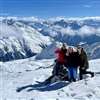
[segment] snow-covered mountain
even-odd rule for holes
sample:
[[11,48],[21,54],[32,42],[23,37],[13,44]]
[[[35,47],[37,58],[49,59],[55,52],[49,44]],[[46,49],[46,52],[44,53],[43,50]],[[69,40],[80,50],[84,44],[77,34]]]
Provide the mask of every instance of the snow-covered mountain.
[[35,29],[31,27],[26,24],[16,21],[12,20],[14,19],[10,19],[8,20],[5,19],[0,22],[0,61],[7,61],[15,59],[18,59],[30,57],[36,55],[36,54],[42,52],[40,51],[48,45],[51,44],[51,40],[50,37],[46,36],[45,36],[40,33]]
[[[0,58],[1,61],[6,61],[14,59],[18,59],[23,58],[30,57],[39,53],[42,51],[43,53],[44,48],[46,48],[46,46],[48,51],[48,48],[47,46],[53,45],[54,41],[57,42],[65,42],[69,45],[73,45],[75,46],[80,43],[86,43],[83,46],[86,50],[90,58],[93,59],[100,58],[100,17],[93,17],[75,18],[68,18],[60,17],[48,19],[47,20],[31,17],[21,17],[23,18],[17,17],[0,17]],[[44,51],[48,52],[46,50]]]
[[[0,65],[0,80],[1,78],[0,85],[0,96],[1,100],[42,100],[40,99],[45,100],[100,100],[100,74],[95,75],[95,77],[86,79],[68,84],[68,83],[63,81],[61,82],[57,82],[52,84],[46,85],[41,84],[36,82],[39,81],[41,82],[48,78],[51,74],[53,67],[54,66],[48,67],[48,66],[52,65],[54,60],[54,59],[35,60],[34,58],[29,58],[27,59],[14,61],[8,62],[1,62]],[[90,66],[90,70],[96,72],[100,72],[100,59],[96,59],[89,62]],[[17,90],[20,90],[18,93]]]
[[86,49],[86,50],[90,58],[94,59],[95,58],[100,58],[100,52],[99,54],[100,48],[100,17],[94,17],[92,18],[78,18],[74,19],[61,18],[52,19],[44,22],[45,23],[37,23],[32,26],[32,27],[36,28],[39,32],[46,36],[50,36],[51,37],[56,41],[62,42],[66,42],[67,44],[76,46],[76,45],[80,43],[83,43],[86,44],[82,46]]

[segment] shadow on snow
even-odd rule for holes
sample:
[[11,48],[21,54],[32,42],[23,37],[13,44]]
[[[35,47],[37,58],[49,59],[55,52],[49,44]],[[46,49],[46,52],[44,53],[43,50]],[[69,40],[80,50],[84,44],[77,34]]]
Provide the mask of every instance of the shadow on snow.
[[60,82],[56,82],[51,84],[45,85],[45,82],[39,83],[32,85],[27,85],[16,89],[18,90],[15,91],[20,92],[24,90],[27,89],[27,92],[34,91],[32,90],[37,90],[43,92],[48,91],[52,91],[60,89],[70,84],[67,82],[62,82],[64,81]]

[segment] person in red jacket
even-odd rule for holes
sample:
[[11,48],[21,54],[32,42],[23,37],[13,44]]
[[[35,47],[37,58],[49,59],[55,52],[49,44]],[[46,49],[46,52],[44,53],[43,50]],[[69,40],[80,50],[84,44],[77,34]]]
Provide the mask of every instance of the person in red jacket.
[[66,56],[67,52],[66,44],[63,43],[61,48],[56,49],[55,53],[57,54],[56,64],[54,68],[53,73],[55,75],[59,75],[59,73],[63,66],[65,66],[66,68],[67,63],[67,59],[66,61],[67,55]]
[[67,69],[67,65],[66,67],[67,63],[67,54],[66,56],[67,52],[67,49],[66,44],[62,44],[62,47],[55,50],[55,52],[57,56],[56,60],[55,61],[56,64],[55,65],[53,69],[52,74],[50,77],[45,80],[45,84],[48,84],[52,82],[52,81],[63,80],[68,80]]

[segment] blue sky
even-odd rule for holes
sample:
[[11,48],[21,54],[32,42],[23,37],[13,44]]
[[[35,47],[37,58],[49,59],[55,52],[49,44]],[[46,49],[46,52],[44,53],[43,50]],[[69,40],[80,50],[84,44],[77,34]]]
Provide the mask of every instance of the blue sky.
[[33,16],[45,18],[52,17],[60,16],[71,17],[76,17],[93,16],[100,16],[100,0],[0,0],[0,16],[4,15],[5,16]]

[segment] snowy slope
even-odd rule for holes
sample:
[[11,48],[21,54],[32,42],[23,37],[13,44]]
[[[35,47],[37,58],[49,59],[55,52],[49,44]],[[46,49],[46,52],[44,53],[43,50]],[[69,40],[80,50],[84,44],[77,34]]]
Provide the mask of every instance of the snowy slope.
[[38,32],[38,31],[33,28],[30,28],[32,27],[26,25],[26,24],[19,22],[15,22],[11,20],[3,20],[2,22],[1,20],[0,27],[0,61],[10,61],[8,60],[18,59],[30,57],[40,52],[41,52],[42,49],[46,46],[50,44],[51,44],[51,40],[50,37],[46,36],[44,36]]
[[[99,74],[97,75],[93,78],[88,78],[85,80],[74,82],[70,84],[69,84],[66,82],[60,82],[53,84],[45,86],[41,86],[43,85],[37,83],[36,81],[43,81],[51,75],[52,67],[48,68],[49,65],[53,64],[53,61],[54,59],[35,60],[34,58],[30,58],[28,59],[20,60],[9,62],[5,62],[7,63],[0,62],[0,80],[1,78],[0,85],[0,96],[1,100],[100,100],[100,76]],[[90,61],[90,70],[97,72],[100,72],[100,59],[98,59]],[[21,89],[20,92],[16,92],[16,91],[19,87]]]

